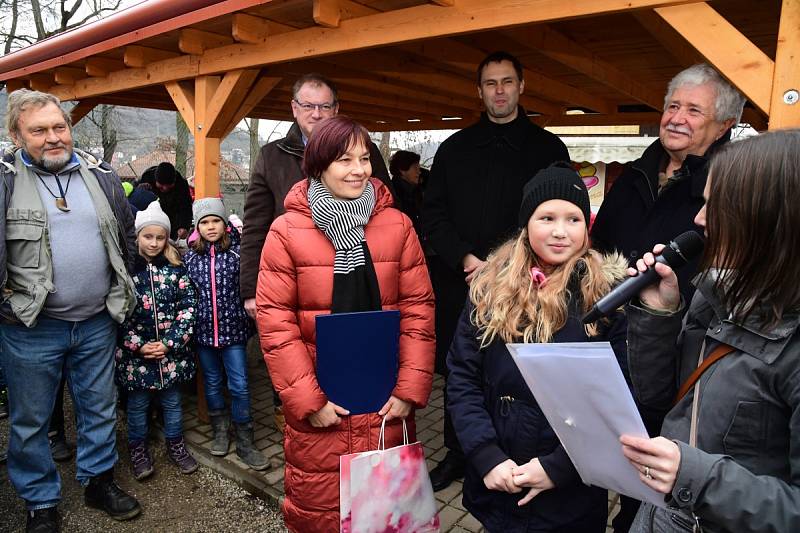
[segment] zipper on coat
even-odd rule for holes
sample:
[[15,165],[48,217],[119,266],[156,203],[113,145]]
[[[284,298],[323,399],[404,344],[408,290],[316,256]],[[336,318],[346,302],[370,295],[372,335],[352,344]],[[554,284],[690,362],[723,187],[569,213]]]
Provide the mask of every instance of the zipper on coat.
[[215,268],[215,244],[210,244],[210,269],[211,291],[212,315],[214,338],[214,346],[218,347],[219,343],[218,336],[218,326],[217,303],[216,281]]
[[500,399],[501,404],[500,409],[500,415],[504,417],[509,416],[511,408],[511,404],[515,401],[514,397],[509,395],[501,396]]
[[[153,315],[154,321],[156,341],[160,340],[158,328],[157,308],[155,288],[154,287],[153,273],[157,270],[152,264],[148,264],[148,270],[150,277],[150,282],[152,298]],[[164,384],[162,365],[163,358],[158,360],[158,364],[160,379],[162,388],[163,390]]]

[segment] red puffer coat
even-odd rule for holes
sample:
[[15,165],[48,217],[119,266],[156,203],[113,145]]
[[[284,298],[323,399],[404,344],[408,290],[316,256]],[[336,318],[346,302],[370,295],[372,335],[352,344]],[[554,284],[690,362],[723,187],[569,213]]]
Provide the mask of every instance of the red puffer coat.
[[[376,414],[345,416],[340,425],[320,429],[312,427],[306,418],[326,405],[327,399],[316,379],[315,315],[330,313],[333,285],[334,247],[313,221],[307,199],[308,182],[304,179],[292,188],[285,201],[286,212],[273,223],[266,239],[261,259],[256,297],[257,317],[261,346],[275,386],[281,397],[287,424],[284,441],[286,464],[284,483],[285,495],[283,510],[286,524],[291,531],[302,533],[339,531],[339,455],[376,449],[381,417]],[[392,207],[392,196],[379,180],[372,178],[376,193],[376,205],[364,232],[379,284],[383,309],[399,309],[401,313],[398,380],[393,395],[418,407],[425,407],[431,390],[435,348],[433,294],[421,246],[408,217]],[[402,444],[402,427],[398,419],[387,425],[386,447]],[[407,420],[413,442],[414,436],[413,410]]]

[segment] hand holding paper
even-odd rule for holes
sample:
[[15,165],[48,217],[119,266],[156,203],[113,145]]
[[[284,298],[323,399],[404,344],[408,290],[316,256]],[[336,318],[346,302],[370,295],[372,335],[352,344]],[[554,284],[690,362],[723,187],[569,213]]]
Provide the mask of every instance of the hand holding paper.
[[623,454],[640,473],[640,478],[646,485],[659,492],[665,494],[671,493],[675,485],[681,457],[679,447],[673,442],[663,437],[651,438],[634,437],[629,435],[624,435],[620,438]]
[[665,506],[663,496],[649,483],[642,483],[642,472],[633,467],[622,451],[620,437],[627,434],[647,440],[647,433],[610,345],[606,342],[591,343],[507,344],[508,349],[536,400],[558,437],[584,483],[609,489],[661,507]]

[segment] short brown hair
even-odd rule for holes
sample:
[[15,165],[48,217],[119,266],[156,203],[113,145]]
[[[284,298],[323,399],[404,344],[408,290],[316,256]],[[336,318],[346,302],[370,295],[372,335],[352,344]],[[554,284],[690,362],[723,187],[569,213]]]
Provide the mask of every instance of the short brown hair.
[[743,321],[753,314],[766,325],[774,326],[786,312],[799,310],[800,306],[800,263],[797,259],[797,252],[800,248],[800,211],[796,203],[800,195],[800,129],[771,132],[728,144],[714,155],[709,171],[710,192],[706,210],[706,231],[708,240],[701,266],[705,271],[714,267],[719,273],[715,286],[728,310],[737,321]]
[[302,164],[303,171],[308,178],[319,178],[322,174],[334,161],[347,152],[348,148],[359,143],[363,143],[365,147],[369,148],[371,142],[367,129],[352,118],[342,115],[338,115],[322,122],[315,127],[306,147]]
[[65,110],[60,100],[54,95],[48,93],[26,89],[22,88],[14,91],[8,94],[6,120],[6,129],[9,135],[19,135],[19,127],[18,123],[21,115],[29,106],[40,108],[49,104],[53,104],[58,107],[62,114],[67,125],[71,130],[72,124],[70,113]]

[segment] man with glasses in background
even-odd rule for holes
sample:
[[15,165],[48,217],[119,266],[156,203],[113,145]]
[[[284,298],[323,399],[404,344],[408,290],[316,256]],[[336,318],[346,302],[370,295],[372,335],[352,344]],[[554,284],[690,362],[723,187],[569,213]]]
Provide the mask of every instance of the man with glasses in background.
[[[261,251],[268,231],[274,219],[284,213],[284,199],[294,184],[305,178],[301,169],[305,147],[316,125],[338,113],[339,105],[336,86],[320,74],[310,73],[299,78],[293,86],[292,111],[295,121],[284,138],[268,143],[262,147],[253,168],[244,206],[244,227],[241,245],[240,287],[245,309],[251,318],[255,318],[255,295]],[[377,146],[371,142],[370,155],[373,175],[382,181],[394,193],[385,163]],[[283,431],[284,420],[278,396],[274,393],[275,405],[275,420],[278,430]],[[214,414],[210,413],[213,424]]]

